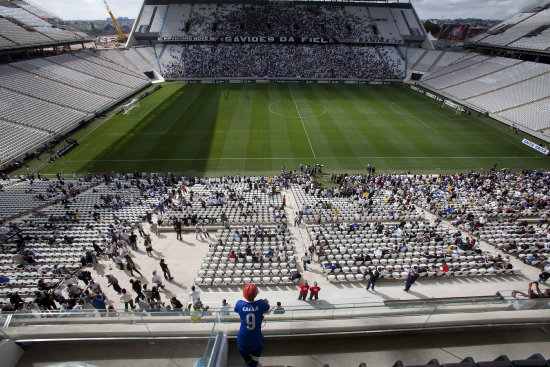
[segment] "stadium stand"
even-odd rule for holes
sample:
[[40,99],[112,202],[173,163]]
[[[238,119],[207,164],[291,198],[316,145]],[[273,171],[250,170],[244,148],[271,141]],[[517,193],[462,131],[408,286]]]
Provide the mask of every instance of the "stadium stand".
[[[425,84],[435,89],[444,89],[474,79],[502,70],[521,62],[520,60],[509,59],[507,58],[498,57],[490,59],[482,60],[483,62],[472,64],[453,72],[447,70],[444,75],[438,75],[436,78],[433,74],[425,79]],[[471,61],[480,60],[472,57]],[[459,61],[456,65],[464,66]]]
[[[407,4],[392,4],[393,8],[373,5],[339,3],[274,5],[266,2],[255,2],[250,4],[182,3],[169,4],[159,38],[160,44],[156,48],[162,76],[171,79],[216,78],[300,78],[335,79],[391,80],[404,78],[404,56],[393,46],[405,43],[395,23],[398,18],[404,35],[415,39],[416,45],[423,42],[425,34],[412,8]],[[164,12],[159,6],[145,3],[129,43],[134,45],[145,44],[153,32],[148,25],[159,12]],[[272,41],[258,42],[250,38],[252,34],[255,38],[262,37]],[[148,59],[151,64],[153,52],[148,51]],[[301,61],[298,65],[293,61],[297,59]]]
[[428,51],[422,48],[407,48],[402,51],[406,56],[407,62],[408,64],[408,68],[411,69],[417,62],[417,61]]
[[[174,40],[185,36],[206,37],[248,36],[252,34],[260,36],[271,36],[316,37],[335,38],[341,41],[403,43],[396,26],[386,25],[395,22],[392,12],[388,9],[368,8],[364,6],[346,6],[335,4],[316,6],[297,4],[290,6],[274,6],[259,3],[249,4],[198,4],[170,4],[168,14],[161,32],[161,38],[168,40]],[[138,34],[147,32],[145,28],[140,28],[150,15],[153,5],[145,5],[138,28]],[[420,27],[411,9],[407,9],[409,19],[413,21],[414,33],[421,35]],[[376,19],[379,35],[375,34],[369,11],[380,17]],[[399,11],[401,22],[407,24]],[[405,34],[410,35],[411,31],[407,30]]]
[[428,72],[441,56],[443,53],[442,51],[434,50],[428,50],[417,62],[414,67],[414,70],[420,72]]
[[491,28],[487,32],[472,38],[471,43],[477,46],[488,46],[494,48],[500,48],[512,51],[517,50],[539,51],[545,53],[550,52],[550,45],[548,17],[550,16],[550,2],[547,0],[543,0],[533,3],[521,12],[512,16],[501,23]]
[[545,64],[530,62],[519,62],[514,65],[493,73],[484,77],[480,77],[463,84],[449,87],[445,89],[445,92],[459,99],[463,100],[487,93],[531,78],[550,72],[550,67]]
[[[169,44],[160,57],[160,65],[163,76],[174,79],[183,78],[264,78],[268,77],[277,78],[304,78],[363,79],[370,80],[401,79],[404,75],[404,62],[394,48],[388,47],[380,48],[364,46],[348,46],[344,45],[322,46],[307,46],[239,44],[205,44],[199,45],[193,44],[181,45]],[[295,59],[301,59],[301,64],[294,63]]]
[[[459,237],[445,229],[421,222],[409,223],[402,226],[386,225],[373,223],[369,225],[350,226],[342,225],[331,228],[315,227],[311,229],[310,236],[323,270],[329,281],[362,281],[369,271],[378,269],[383,278],[406,279],[410,267],[417,266],[421,277],[492,275],[506,273],[513,273],[515,269],[506,269],[502,260],[480,250],[476,241],[463,237]],[[442,269],[445,263],[449,268]]]
[[499,220],[486,222],[480,230],[480,238],[485,240],[493,245],[499,247],[503,252],[516,255],[523,261],[531,265],[538,265],[550,252],[550,245],[546,236],[546,231],[539,227],[523,221]]
[[368,10],[371,16],[372,20],[375,24],[382,40],[399,43],[401,38],[396,24],[395,23],[391,10],[389,8],[379,7],[369,7]]
[[32,46],[49,43],[51,39],[39,32],[27,30],[8,20],[4,18],[0,18],[0,26],[2,30],[2,34],[4,38],[11,40],[17,40],[17,43],[21,45],[27,45]]
[[[510,259],[480,248],[480,242],[485,241],[507,253],[514,254],[531,266],[549,263],[550,249],[545,229],[524,222],[548,210],[549,173],[543,170],[520,173],[493,172],[449,175],[428,175],[336,176],[338,189],[323,188],[307,175],[294,177],[285,183],[281,177],[264,178],[254,177],[197,178],[138,174],[108,175],[66,180],[62,176],[57,180],[2,181],[5,186],[0,192],[1,220],[13,219],[3,227],[11,238],[4,243],[2,271],[16,281],[1,289],[3,297],[16,291],[27,297],[37,290],[27,280],[47,279],[57,283],[60,272],[50,270],[67,267],[74,271],[80,268],[84,249],[99,248],[101,252],[124,245],[116,239],[124,233],[131,233],[154,212],[170,227],[177,216],[186,228],[204,225],[211,230],[223,225],[212,240],[195,279],[196,284],[207,286],[235,286],[249,282],[268,285],[296,282],[293,274],[300,268],[296,256],[296,238],[290,235],[286,217],[277,218],[277,207],[283,203],[279,189],[285,187],[287,195],[293,196],[306,225],[309,241],[305,246],[314,249],[316,260],[312,267],[319,266],[329,282],[352,282],[364,280],[369,271],[378,269],[384,279],[405,279],[411,267],[418,266],[421,277],[459,277],[496,276],[516,273],[520,270],[510,265]],[[437,216],[452,221],[453,230],[442,224],[440,219],[428,222],[421,211],[409,203],[416,203]],[[252,214],[245,217],[231,211],[233,207],[241,214],[247,210]],[[313,227],[307,217],[320,217]],[[227,212],[227,223],[216,219]],[[356,207],[349,214],[344,210],[351,205]],[[33,261],[21,259],[31,253]],[[494,195],[485,194],[490,186]],[[49,270],[38,275],[39,268]],[[358,215],[359,207],[365,212]]]
[[435,72],[440,69],[464,59],[475,56],[475,54],[464,53],[464,52],[445,51],[443,54],[430,69],[430,72]]
[[25,152],[31,150],[40,145],[51,136],[48,132],[28,127],[2,120],[0,120],[0,134],[2,137],[2,143],[0,147],[0,161],[4,162],[9,160],[13,155],[13,152]]
[[47,22],[38,17],[24,9],[19,7],[14,7],[0,6],[0,15],[6,17],[10,17],[15,19],[19,21],[19,22],[28,26],[37,27],[47,27],[52,26]]
[[140,53],[135,49],[131,49],[121,50],[122,54],[129,60],[131,64],[135,66],[138,70],[143,71],[151,70],[156,67],[147,59]]
[[495,367],[536,366],[545,367],[550,365],[550,363],[540,354],[534,354],[525,359],[510,360],[510,358],[506,355],[502,355],[491,361],[480,361],[476,362],[472,357],[468,357],[457,363],[447,363],[441,364],[437,359],[433,359],[424,364],[419,364],[411,365],[405,364],[400,360],[394,363],[392,367],[440,367],[438,366],[447,367]]
[[521,122],[521,124],[534,131],[540,131],[549,136],[550,136],[550,128],[547,117],[550,112],[550,97],[542,100],[528,104],[524,106],[513,108],[499,113],[499,115],[510,121],[514,121]]
[[28,4],[23,1],[2,2],[0,5],[0,26],[1,30],[0,45],[0,50],[7,50],[46,46],[50,46],[58,44],[90,42],[92,38],[81,32],[76,32],[66,28],[60,20],[32,5]]
[[528,81],[523,81],[515,84],[484,95],[475,97],[468,100],[471,103],[493,113],[497,112],[540,100],[545,98],[550,97],[550,90],[547,88],[550,81],[550,74],[545,74],[531,79]]
[[346,221],[355,223],[369,221],[388,221],[411,220],[419,220],[423,218],[423,214],[415,210],[415,207],[407,207],[399,202],[396,197],[384,193],[373,188],[367,197],[362,197],[362,194],[351,193],[343,194],[329,190],[322,192],[307,190],[297,187],[293,187],[293,191],[299,207],[303,214],[305,223],[311,224],[322,222],[335,222]]
[[8,65],[0,67],[0,83],[8,89],[27,95],[63,106],[89,113],[93,113],[100,110],[104,107],[110,105],[113,101],[112,99],[87,92],[87,91],[49,80],[23,71]]
[[144,71],[153,69],[158,71],[158,64],[157,57],[155,51],[153,47],[137,47],[133,49],[143,58],[147,61],[148,65],[146,65],[148,69],[143,69],[140,71]]
[[285,215],[282,205],[282,196],[274,187],[272,191],[265,182],[257,177],[250,177],[250,183],[240,183],[236,180],[222,180],[214,178],[208,181],[208,186],[195,184],[191,182],[192,186],[184,193],[166,205],[166,216],[172,221],[176,218],[182,219],[186,223],[194,217],[200,222],[212,224],[223,224],[222,217],[235,224],[258,223],[264,223],[269,224],[280,223],[284,221]]
[[[532,42],[527,35],[541,27],[547,24],[547,20],[550,15],[550,8],[539,12],[523,19],[519,22],[515,23],[512,27],[508,28],[501,32],[499,27],[494,32],[498,34],[488,36],[482,40],[483,43],[501,45],[505,46],[508,45],[512,47],[523,46],[527,48],[533,48]],[[545,47],[543,49],[550,47],[550,43],[544,43]]]
[[549,65],[498,57],[491,57],[478,55],[460,60],[423,77],[420,84],[444,96],[476,109],[495,114],[518,126],[546,134],[550,125],[545,117],[547,110],[545,109],[546,101],[550,96],[550,92],[547,87],[550,69]]
[[159,68],[155,50],[153,47],[147,46],[137,47],[131,50],[121,49],[104,49],[86,50],[84,51],[94,56],[111,61],[109,64],[115,63],[118,64],[117,70],[119,70],[124,73],[132,75],[136,72],[142,73],[153,70],[159,73]]
[[47,102],[4,89],[0,88],[0,101],[2,101],[2,107],[1,118],[11,122],[53,133],[60,132],[66,130],[86,117],[84,113]]
[[[13,141],[15,135],[20,136],[19,132],[11,128],[16,123],[36,130],[23,129],[31,134],[24,144],[5,151],[1,162],[6,162],[31,150],[35,149],[58,134],[65,133],[77,127],[82,121],[86,121],[114,105],[119,101],[150,84],[150,80],[138,71],[134,71],[100,56],[89,50],[84,50],[73,53],[9,63],[0,67],[0,119],[12,123],[3,125],[7,141]],[[40,141],[36,140],[39,136],[44,138]]]
[[[210,245],[210,250],[204,259],[194,283],[201,285],[233,285],[246,284],[252,282],[259,284],[297,283],[298,279],[291,279],[292,272],[296,270],[296,260],[292,261],[294,252],[293,246],[290,242],[290,236],[285,224],[276,228],[245,227],[241,230],[219,230],[215,238]],[[230,254],[236,257],[229,257]]]
[[76,180],[56,181],[27,180],[20,182],[14,182],[10,185],[4,188],[0,193],[0,199],[2,206],[2,210],[0,216],[1,221],[22,215],[38,208],[50,205],[54,203],[60,202],[67,198],[72,197],[83,191],[91,185],[89,182]]
[[[89,178],[85,179],[49,181],[28,181],[8,186],[0,194],[3,218],[14,217],[46,205],[51,205],[39,211],[34,211],[32,215],[9,223],[13,234],[24,234],[25,250],[18,249],[16,238],[4,245],[4,251],[2,255],[2,273],[16,280],[0,290],[0,295],[5,297],[10,293],[19,292],[23,297],[33,296],[37,289],[33,287],[20,289],[19,281],[31,279],[35,285],[38,278],[44,278],[37,273],[39,267],[51,275],[60,274],[57,269],[69,268],[73,272],[81,267],[81,257],[85,247],[91,247],[91,241],[104,242],[108,233],[118,228],[130,229],[132,225],[140,221],[152,204],[147,201],[153,198],[140,198],[140,188],[148,183],[144,180],[116,180],[103,185],[101,178]],[[18,254],[24,254],[32,253],[33,261],[27,262],[19,258]],[[48,282],[57,283],[62,279],[55,277]]]
[[[444,218],[456,219],[458,215],[465,216],[471,214],[478,218],[488,218],[499,217],[503,218],[516,216],[523,217],[530,217],[542,214],[546,205],[545,198],[549,193],[546,185],[548,181],[548,172],[528,176],[524,176],[519,173],[505,173],[499,172],[493,174],[489,173],[468,175],[458,174],[439,179],[424,177],[418,177],[403,188],[404,190],[413,184],[418,185],[413,201],[419,206]],[[520,195],[522,190],[528,190],[534,195],[533,199],[529,201]],[[484,192],[490,187],[494,187],[496,192],[487,197]],[[519,178],[523,178],[514,189],[511,183]]]
[[[184,36],[186,27],[191,11],[192,4],[184,4],[178,3],[176,4],[169,4],[164,25],[160,33],[161,37],[175,37]],[[229,11],[232,7],[237,5],[229,5],[226,7],[222,7],[219,12]],[[143,10],[144,14],[147,14],[153,6],[149,5],[145,5]],[[147,15],[142,15],[142,21],[147,18]],[[225,23],[219,27],[229,26]]]

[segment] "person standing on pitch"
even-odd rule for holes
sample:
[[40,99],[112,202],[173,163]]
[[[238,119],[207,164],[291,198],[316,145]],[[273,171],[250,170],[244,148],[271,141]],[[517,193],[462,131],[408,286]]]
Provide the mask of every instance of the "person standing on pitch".
[[270,309],[269,303],[267,299],[254,301],[259,292],[258,288],[255,284],[249,283],[243,288],[243,295],[246,301],[238,300],[235,306],[234,311],[238,313],[241,320],[241,324],[237,339],[239,352],[248,366],[257,367],[260,356],[263,350],[263,336],[261,332],[261,327],[264,313],[268,312]]

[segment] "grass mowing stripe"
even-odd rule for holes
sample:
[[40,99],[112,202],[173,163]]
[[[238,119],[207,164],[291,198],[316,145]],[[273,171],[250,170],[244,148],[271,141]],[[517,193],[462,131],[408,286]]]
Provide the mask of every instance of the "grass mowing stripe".
[[[361,95],[356,88],[337,88],[334,90],[342,97],[337,101],[349,109],[355,110],[362,114],[368,122],[368,126],[369,130],[373,131],[373,136],[369,139],[375,148],[377,156],[392,155],[397,155],[406,156],[407,152],[404,150],[405,144],[395,144],[395,136],[401,134],[397,129],[388,130],[388,122],[394,128],[396,123],[395,118],[389,118],[387,108],[381,104],[377,102],[370,89],[363,89]],[[368,114],[363,113],[364,109],[359,107],[364,100],[372,100],[377,103],[367,104]]]
[[[517,139],[515,136],[511,136],[511,130],[505,125],[492,119],[487,118],[481,115],[477,116],[475,114],[467,116],[463,114],[459,114],[457,115],[453,113],[454,116],[458,116],[458,119],[464,121],[464,126],[468,129],[476,128],[480,131],[482,130],[488,134],[493,136],[495,140],[501,140],[503,136],[508,142],[526,152],[533,153],[528,150],[530,149],[521,143],[521,139]],[[451,110],[446,107],[442,107],[442,103],[437,101],[422,94],[417,93],[413,93],[416,100],[418,100],[418,107],[427,104],[434,106],[431,112],[440,116],[448,116]],[[411,90],[405,87],[401,87],[395,91],[401,95],[410,94]],[[455,125],[451,121],[457,121],[453,118],[447,126],[452,129]],[[505,151],[507,151],[510,147],[506,145]],[[521,133],[517,135],[523,137]]]
[[[80,141],[80,145],[61,159],[47,166],[41,173],[65,172],[96,173],[127,170],[168,171],[190,174],[277,174],[283,162],[289,170],[300,164],[323,163],[328,171],[364,172],[364,164],[371,162],[379,171],[452,172],[491,167],[496,162],[500,167],[517,168],[550,168],[550,160],[520,143],[523,134],[515,134],[498,122],[484,117],[457,115],[436,102],[405,87],[395,86],[309,84],[196,84],[188,85],[168,83],[163,88],[142,100],[141,107],[133,110],[131,115],[118,115],[107,121]],[[431,126],[435,133],[423,124]]]
[[297,94],[302,102],[300,109],[311,117],[304,120],[307,128],[310,132],[311,138],[318,150],[326,152],[325,155],[334,156],[338,156],[345,152],[349,155],[353,154],[343,135],[336,126],[330,115],[324,112],[326,110],[312,90],[312,84],[306,84],[297,89]]
[[353,110],[345,108],[339,104],[329,103],[333,98],[326,93],[326,89],[312,88],[310,92],[312,96],[324,109],[327,112],[318,118],[325,120],[329,124],[330,130],[329,129],[331,139],[326,139],[330,142],[332,140],[339,142],[339,146],[332,146],[332,150],[338,152],[339,149],[348,150],[355,155],[359,156],[369,149],[370,143],[363,133],[359,131],[358,126],[364,123],[360,115]]
[[291,86],[290,82],[288,85],[288,88],[292,97],[292,99],[296,108],[306,136],[310,147],[314,158],[316,158],[316,155],[314,150],[310,139],[308,133],[304,124],[304,122],[294,96]]

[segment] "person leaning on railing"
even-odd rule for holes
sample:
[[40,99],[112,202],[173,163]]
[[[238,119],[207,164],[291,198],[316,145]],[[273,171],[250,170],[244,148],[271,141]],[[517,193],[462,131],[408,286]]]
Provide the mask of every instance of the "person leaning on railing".
[[190,312],[191,323],[202,323],[203,321],[204,312],[208,311],[209,307],[210,306],[203,306],[202,301],[201,303],[200,299],[196,299],[191,306],[189,310]]

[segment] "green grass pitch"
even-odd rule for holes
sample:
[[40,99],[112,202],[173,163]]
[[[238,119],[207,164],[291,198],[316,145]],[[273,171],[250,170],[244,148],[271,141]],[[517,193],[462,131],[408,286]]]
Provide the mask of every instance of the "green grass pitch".
[[140,106],[127,115],[119,114],[98,127],[79,141],[79,146],[64,157],[41,169],[42,173],[100,173],[110,171],[178,172],[195,175],[248,174],[276,174],[283,164],[289,170],[301,164],[322,163],[327,171],[348,172],[364,171],[369,161],[380,172],[446,172],[488,169],[496,162],[499,168],[550,168],[550,159],[521,143],[522,135],[489,118],[455,113],[438,102],[400,85],[288,84],[192,84],[167,83],[160,90],[142,100]]

